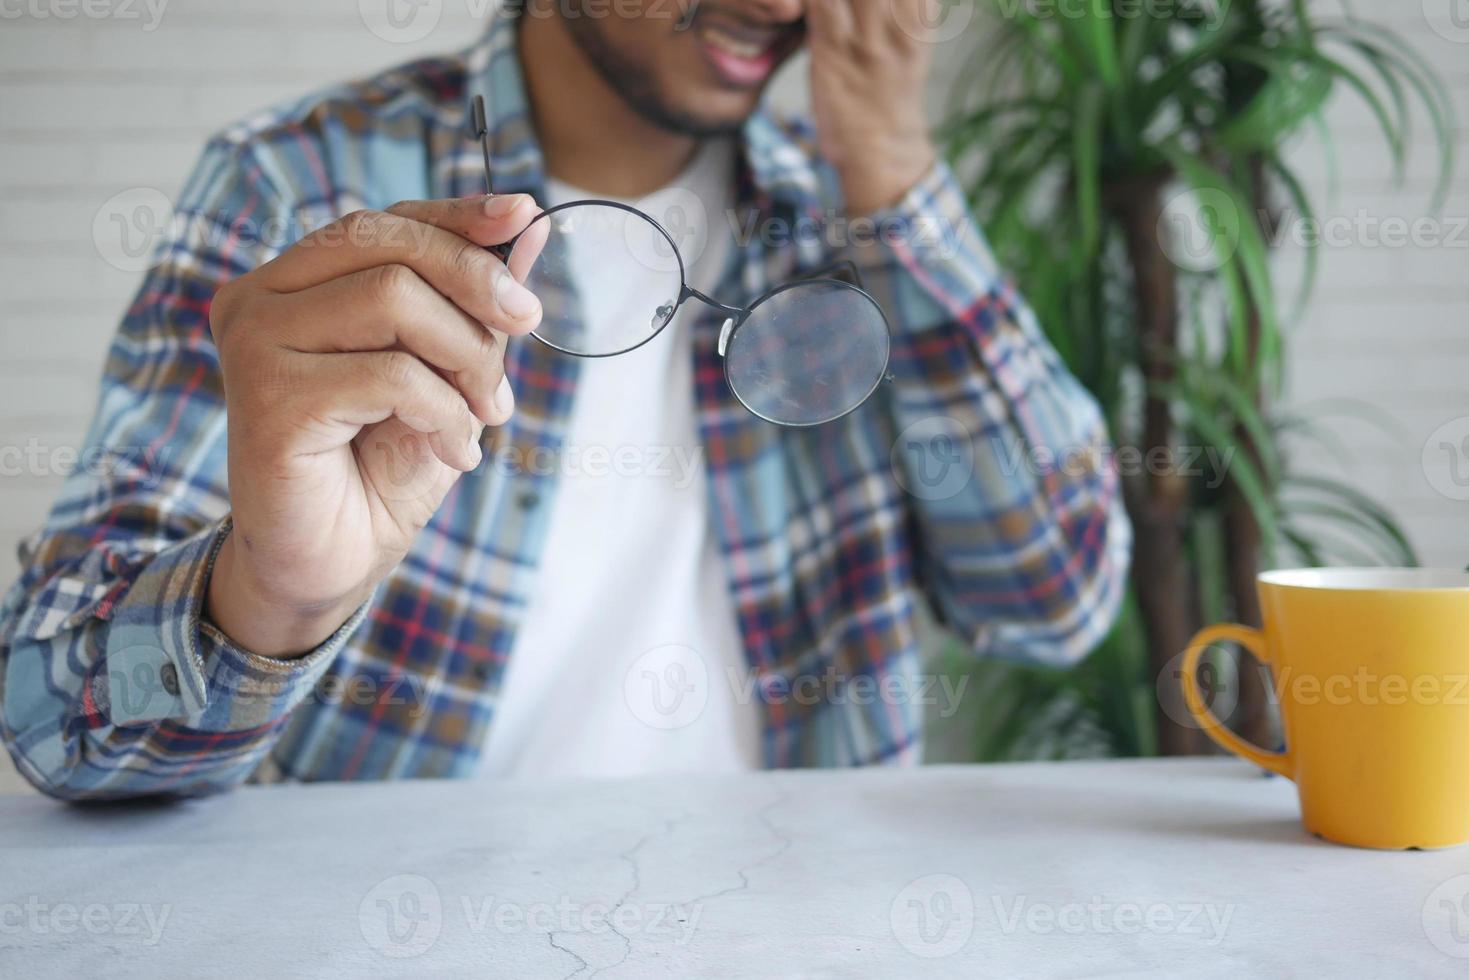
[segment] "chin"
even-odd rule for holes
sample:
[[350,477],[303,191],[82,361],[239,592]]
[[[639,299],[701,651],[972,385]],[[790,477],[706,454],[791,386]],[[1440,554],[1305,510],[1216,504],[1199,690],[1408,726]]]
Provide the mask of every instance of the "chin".
[[742,93],[734,97],[726,90],[691,91],[684,87],[678,99],[663,98],[636,100],[633,105],[640,114],[661,128],[678,134],[704,138],[737,133],[758,107],[759,99]]
[[679,132],[692,135],[715,135],[738,131],[757,110],[767,86],[734,88],[716,79],[705,79],[700,65],[672,76],[662,75],[658,89],[660,93],[657,123],[676,123],[672,128]]
[[726,107],[714,104],[715,100],[710,100],[679,114],[686,120],[691,131],[712,134],[733,132],[739,130],[758,108],[758,100],[740,100],[737,104]]

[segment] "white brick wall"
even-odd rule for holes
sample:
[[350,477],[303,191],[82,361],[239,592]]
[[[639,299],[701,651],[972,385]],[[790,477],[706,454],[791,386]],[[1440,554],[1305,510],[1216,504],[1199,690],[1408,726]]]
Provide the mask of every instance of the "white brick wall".
[[[413,43],[391,43],[366,28],[358,7],[371,8],[372,0],[167,0],[155,26],[143,0],[109,0],[91,6],[117,15],[89,20],[74,0],[27,0],[27,4],[0,3],[0,452],[35,441],[48,448],[77,446],[92,409],[95,384],[109,337],[139,277],[108,266],[92,242],[92,219],[112,195],[141,185],[176,194],[205,135],[238,116],[322,84],[465,43],[473,37],[485,0],[443,0],[437,26]],[[1359,247],[1328,250],[1313,314],[1293,334],[1292,391],[1298,401],[1357,397],[1397,420],[1402,431],[1391,440],[1352,423],[1338,428],[1359,452],[1352,478],[1391,504],[1430,563],[1460,566],[1469,561],[1469,526],[1462,503],[1435,492],[1420,464],[1420,449],[1436,427],[1469,411],[1465,393],[1469,362],[1469,241],[1456,248],[1376,250]],[[1431,171],[1426,127],[1419,125],[1408,187],[1394,190],[1368,114],[1352,103],[1332,112],[1340,135],[1341,192],[1330,213],[1413,217],[1424,207]],[[14,475],[14,449],[0,475],[0,583],[8,584],[17,574],[14,543],[40,522],[61,475],[47,471]],[[1373,11],[1421,45],[1450,80],[1462,109],[1469,93],[1469,32],[1440,17],[1436,34],[1412,1]],[[1306,146],[1297,154],[1318,191],[1326,186],[1320,154]],[[1462,180],[1446,211],[1469,217],[1469,195]],[[786,78],[785,98],[799,98],[799,71]],[[42,11],[48,16],[12,16],[21,9]],[[1447,474],[1447,457],[1440,457],[1437,475]]]
[[[1329,115],[1338,136],[1339,189],[1335,199],[1327,199],[1328,169],[1321,147],[1308,142],[1292,155],[1323,202],[1322,215],[1352,220],[1364,215],[1369,231],[1350,244],[1322,249],[1322,273],[1309,316],[1291,331],[1290,399],[1304,409],[1324,401],[1354,398],[1393,422],[1394,431],[1383,433],[1366,424],[1338,418],[1330,427],[1351,448],[1352,460],[1345,474],[1361,489],[1385,501],[1403,523],[1426,564],[1463,568],[1469,561],[1469,485],[1455,486],[1450,455],[1435,437],[1426,460],[1423,448],[1440,427],[1462,419],[1450,432],[1463,480],[1469,481],[1469,222],[1469,136],[1457,134],[1458,174],[1438,225],[1437,247],[1387,247],[1379,236],[1389,221],[1421,218],[1429,204],[1436,162],[1430,126],[1420,117],[1413,132],[1413,153],[1404,187],[1394,187],[1389,155],[1368,111],[1354,98],[1342,98]],[[1360,5],[1355,9],[1393,27],[1419,48],[1447,82],[1460,120],[1469,118],[1469,25],[1460,26],[1449,16],[1455,0],[1409,0],[1404,3]],[[1281,262],[1287,271],[1300,265],[1290,249]]]

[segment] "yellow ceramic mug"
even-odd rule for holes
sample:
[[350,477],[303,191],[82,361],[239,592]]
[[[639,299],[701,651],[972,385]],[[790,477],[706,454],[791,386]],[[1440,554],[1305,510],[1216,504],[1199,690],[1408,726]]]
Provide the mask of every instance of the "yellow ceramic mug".
[[[1183,693],[1190,712],[1218,745],[1296,782],[1306,829],[1336,842],[1375,848],[1441,847],[1469,841],[1469,573],[1410,569],[1323,569],[1267,572],[1257,578],[1264,630],[1230,624],[1206,628],[1193,639],[1182,664]],[[1237,642],[1270,668],[1284,726],[1285,751],[1269,753],[1226,730],[1205,704],[1195,675],[1201,657],[1210,644]]]

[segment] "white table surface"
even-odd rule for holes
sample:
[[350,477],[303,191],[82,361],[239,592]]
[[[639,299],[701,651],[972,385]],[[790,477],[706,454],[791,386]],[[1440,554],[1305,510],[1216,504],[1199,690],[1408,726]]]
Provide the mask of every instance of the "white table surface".
[[1193,977],[1469,977],[1469,847],[1433,852],[1377,852],[1327,845],[1300,829],[1293,786],[1230,760],[1184,760],[761,774],[738,777],[556,783],[420,782],[256,788],[180,804],[73,809],[39,797],[0,797],[0,977],[570,976]]

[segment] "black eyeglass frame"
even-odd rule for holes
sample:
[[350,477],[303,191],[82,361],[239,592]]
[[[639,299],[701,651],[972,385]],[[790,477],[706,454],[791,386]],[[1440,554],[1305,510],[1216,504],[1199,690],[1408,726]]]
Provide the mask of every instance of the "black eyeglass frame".
[[[585,199],[559,204],[543,211],[523,231],[508,242],[488,249],[508,264],[516,246],[534,224],[565,210],[590,206],[612,208],[640,218],[656,229],[669,246],[678,263],[680,291],[674,302],[659,308],[661,323],[642,340],[624,349],[604,354],[590,354],[561,347],[535,332],[530,334],[536,341],[557,352],[586,359],[601,359],[621,356],[641,348],[659,336],[673,321],[686,302],[693,299],[727,316],[716,348],[723,362],[726,384],[747,411],[764,421],[787,428],[813,428],[845,418],[866,404],[883,383],[891,381],[892,325],[885,312],[875,298],[862,287],[860,274],[854,261],[846,260],[816,270],[766,291],[747,306],[737,307],[724,304],[689,285],[683,256],[672,236],[656,219],[636,207],[620,202],[602,199]],[[729,376],[728,350],[739,331],[762,305],[789,291],[814,285],[833,286],[852,291],[871,305],[881,319],[887,336],[882,365],[872,386],[849,408],[837,415],[813,422],[791,422],[768,417],[749,404]],[[487,191],[494,195],[487,119],[482,96],[475,96],[473,103],[473,125],[483,153]]]

